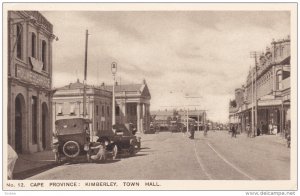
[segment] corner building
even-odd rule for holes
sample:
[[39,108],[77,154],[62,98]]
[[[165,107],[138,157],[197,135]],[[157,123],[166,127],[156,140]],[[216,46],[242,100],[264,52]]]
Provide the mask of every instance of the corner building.
[[42,14],[36,11],[8,11],[8,56],[8,100],[7,104],[8,136],[8,143],[15,149],[17,153],[32,153],[46,150],[51,148],[52,134],[52,108],[51,101],[52,93],[51,89],[52,81],[52,42],[55,37],[53,34],[53,26]]

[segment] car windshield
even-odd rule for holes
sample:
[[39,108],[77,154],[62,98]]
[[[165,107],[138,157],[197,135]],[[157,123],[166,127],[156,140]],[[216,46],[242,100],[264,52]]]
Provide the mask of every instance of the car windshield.
[[115,130],[116,128],[116,133],[121,133],[122,131],[124,136],[125,135],[129,136],[133,134],[128,130],[124,124],[117,124],[115,125],[114,126]]
[[83,132],[88,133],[89,127],[89,122],[85,119],[79,118],[75,118],[77,119],[64,119],[58,120],[55,122],[56,126],[56,130],[58,135],[66,134],[70,134],[85,133]]

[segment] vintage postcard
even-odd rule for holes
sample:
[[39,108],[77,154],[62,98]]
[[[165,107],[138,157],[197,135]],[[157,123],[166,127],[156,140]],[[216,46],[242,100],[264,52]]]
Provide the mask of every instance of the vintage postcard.
[[[214,190],[286,190],[281,194],[294,195],[298,188],[297,147],[297,47],[298,43],[297,26],[297,3],[4,3],[2,27],[3,33],[3,164],[2,189],[6,191],[29,190]],[[261,191],[256,194],[270,194]]]

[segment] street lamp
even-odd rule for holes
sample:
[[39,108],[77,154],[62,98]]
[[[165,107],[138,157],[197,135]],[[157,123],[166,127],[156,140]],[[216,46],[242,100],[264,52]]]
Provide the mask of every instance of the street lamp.
[[112,125],[115,125],[116,124],[115,111],[115,76],[117,72],[117,63],[115,62],[114,61],[111,65],[111,70],[113,77],[113,93],[112,108]]

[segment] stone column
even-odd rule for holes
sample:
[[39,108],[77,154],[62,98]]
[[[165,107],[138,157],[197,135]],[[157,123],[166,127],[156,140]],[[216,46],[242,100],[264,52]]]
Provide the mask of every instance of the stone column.
[[121,105],[121,110],[123,114],[122,121],[122,123],[127,123],[126,114],[126,102],[123,102]]
[[137,131],[140,132],[141,132],[140,119],[141,110],[141,106],[140,103],[137,103]]

